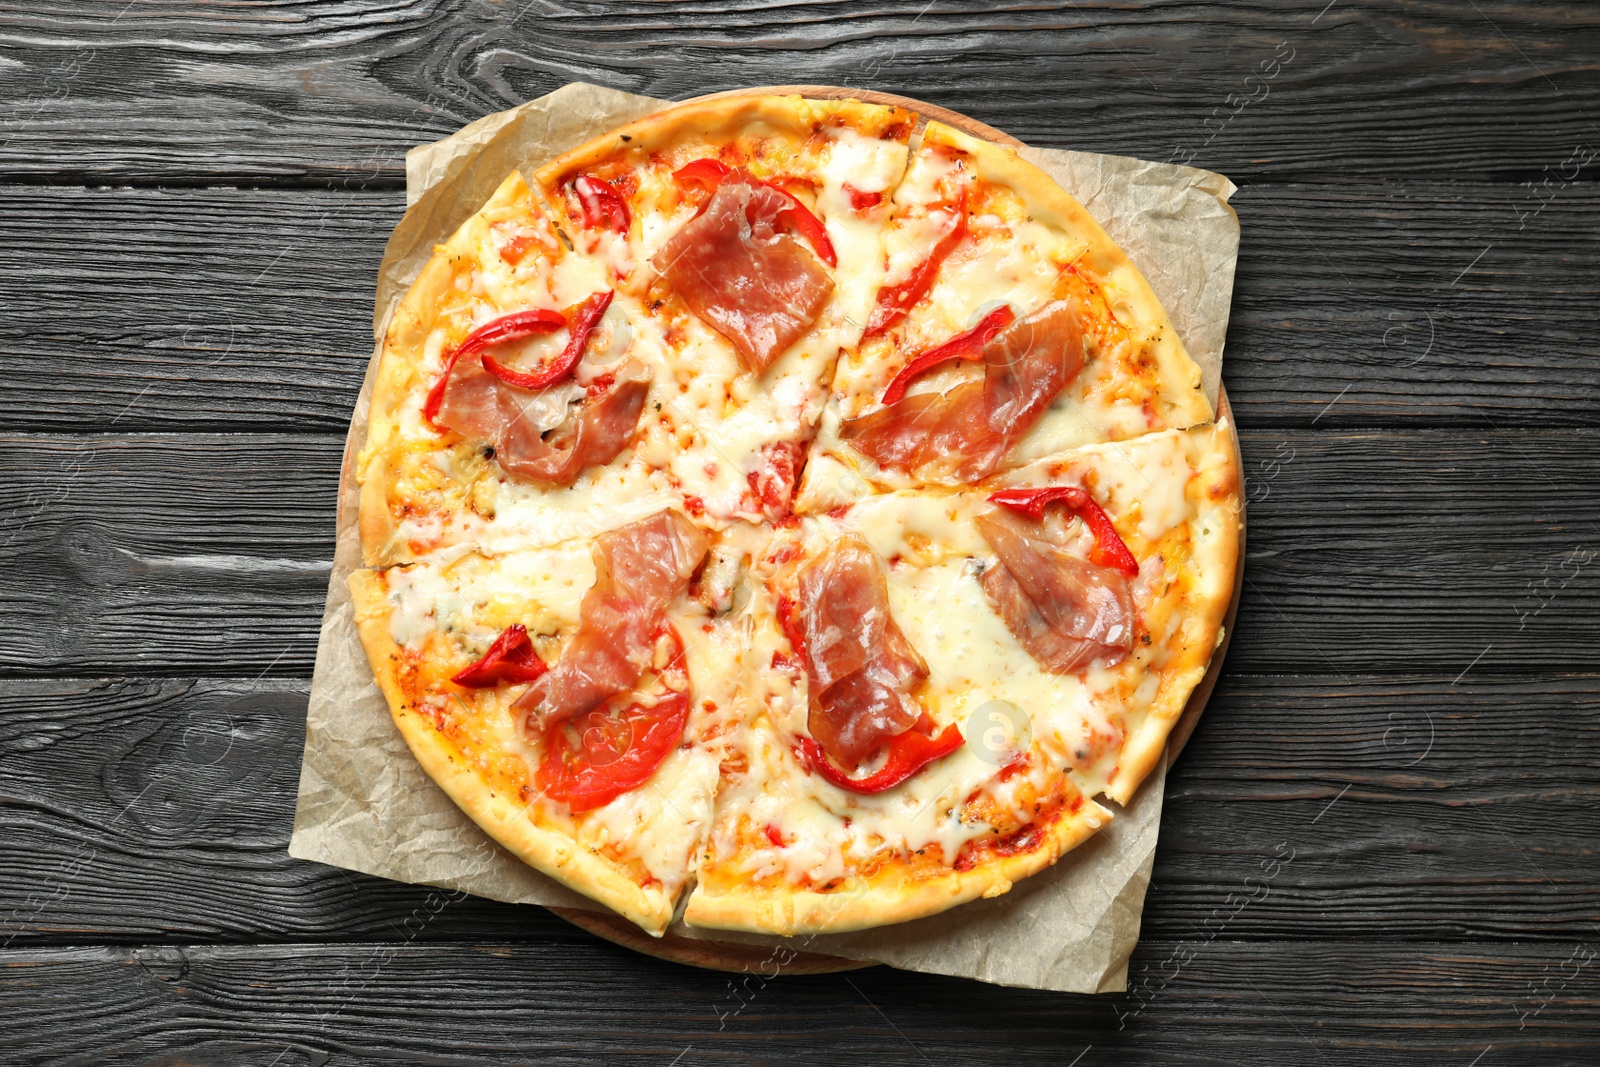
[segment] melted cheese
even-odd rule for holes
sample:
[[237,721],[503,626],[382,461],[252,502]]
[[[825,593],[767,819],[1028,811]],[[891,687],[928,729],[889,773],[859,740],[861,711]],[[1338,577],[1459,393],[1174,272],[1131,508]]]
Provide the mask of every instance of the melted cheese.
[[[568,250],[524,191],[507,186],[450,241],[454,286],[409,367],[413,388],[375,424],[362,466],[381,451],[409,508],[396,521],[396,558],[423,562],[387,571],[391,635],[402,647],[434,655],[441,646],[475,657],[511,622],[523,622],[552,657],[577,623],[580,600],[595,578],[588,542],[594,535],[687,501],[701,525],[720,532],[697,596],[671,612],[684,643],[695,694],[684,739],[646,784],[579,818],[539,801],[529,814],[594,850],[621,854],[674,895],[692,879],[702,851],[753,879],[822,885],[896,855],[937,847],[947,861],[998,828],[969,812],[980,809],[1010,828],[1031,818],[1033,801],[1063,768],[1083,795],[1098,794],[1115,775],[1120,745],[1161,697],[1160,664],[1186,639],[1182,566],[1199,534],[1191,528],[1197,436],[1155,432],[1139,396],[1083,375],[1046,413],[990,487],[910,490],[839,443],[839,421],[870,409],[906,356],[968,329],[1000,301],[1024,316],[1056,297],[1062,269],[1082,254],[1083,240],[1032,219],[1014,192],[988,189],[970,223],[974,234],[946,261],[928,299],[889,337],[860,342],[880,285],[905,280],[951,225],[938,206],[972,169],[944,152],[920,151],[908,162],[906,145],[830,124],[800,152],[760,157],[755,166],[811,180],[811,202],[838,254],[835,293],[813,330],[761,376],[745,373],[727,340],[653,289],[649,259],[696,211],[671,183],[671,169],[716,147],[637,164],[633,224],[627,234],[570,231]],[[508,312],[533,307],[564,309],[607,287],[617,292],[606,320],[616,340],[592,365],[634,357],[652,368],[652,386],[632,449],[556,491],[511,482],[469,444],[448,449],[420,414],[424,394],[467,331]],[[789,646],[773,616],[776,588],[792,571],[789,546],[808,556],[853,532],[889,561],[890,612],[931,669],[916,695],[938,724],[958,724],[969,743],[893,790],[870,798],[835,788],[800,766],[791,746],[809,730],[806,679],[780,663]],[[998,485],[1084,484],[1096,495],[1143,564],[1133,594],[1150,641],[1121,665],[1064,677],[1043,672],[988,604],[977,578],[996,560],[972,522]],[[795,510],[806,516],[798,525],[760,526],[749,477],[772,445],[802,442],[817,433]],[[511,706],[518,688],[467,694],[484,773],[494,752],[533,768],[540,755]],[[529,341],[509,357],[531,363],[566,341],[564,333]],[[1070,551],[1087,552],[1091,536],[1081,522],[1057,518]],[[944,389],[973,367],[928,374],[913,390]],[[893,193],[878,206],[857,211],[846,188]],[[1129,323],[1128,302],[1113,278],[1104,291],[1112,313]],[[1026,748],[1028,769],[1001,782],[999,769]],[[467,706],[456,694],[426,698],[444,712]],[[1129,359],[1144,339],[1134,337],[1106,360]],[[504,260],[514,240],[522,258]]]

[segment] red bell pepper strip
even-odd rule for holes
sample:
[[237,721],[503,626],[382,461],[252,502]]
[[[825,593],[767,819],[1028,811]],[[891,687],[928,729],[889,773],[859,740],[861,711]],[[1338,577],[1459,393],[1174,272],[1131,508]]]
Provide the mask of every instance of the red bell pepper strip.
[[545,389],[570,375],[582,357],[590,334],[603,316],[613,299],[614,293],[610,290],[593,294],[572,310],[569,340],[557,358],[530,374],[507,367],[499,362],[487,350],[481,355],[484,369],[498,379],[518,388],[529,390]]
[[[665,630],[677,647],[666,668],[659,672],[664,684],[672,678],[666,693],[651,704],[633,703],[615,714],[605,705],[550,728],[545,737],[545,751],[535,775],[536,785],[548,798],[566,803],[575,814],[593,810],[646,782],[682,738],[690,706],[689,686],[682,639],[670,626]],[[579,736],[575,747],[568,734],[568,725]]]
[[1011,325],[1015,317],[1008,305],[1001,305],[987,314],[974,328],[912,358],[891,381],[884,391],[882,402],[887,406],[902,400],[907,388],[913,380],[936,365],[955,359],[972,360],[981,358],[983,347],[996,335]]
[[881,191],[868,191],[862,190],[848,183],[843,183],[842,188],[848,197],[853,209],[859,212],[866,211],[882,202],[885,194]]
[[582,212],[582,223],[588,229],[603,228],[626,234],[631,224],[631,213],[624,198],[610,183],[585,175],[581,175],[573,182]]
[[799,233],[811,246],[818,257],[830,267],[837,267],[836,254],[822,222],[800,201],[790,193],[771,182],[756,178],[748,173],[711,158],[702,158],[685,165],[674,173],[674,180],[681,184],[698,184],[713,192],[724,183],[741,179],[749,183],[775,191],[787,200],[788,205],[777,217]]
[[935,736],[923,731],[921,723],[890,739],[887,746],[888,752],[887,760],[881,769],[863,778],[851,778],[829,760],[821,745],[812,737],[798,737],[799,748],[812,769],[825,780],[838,787],[854,793],[869,795],[880,793],[901,784],[928,764],[946,756],[962,746],[964,740],[957,726],[952,723]]
[[793,651],[800,661],[801,667],[809,669],[809,661],[804,632],[796,615],[796,606],[791,598],[786,595],[780,595],[776,613],[782,630],[791,643]]
[[480,659],[453,676],[452,680],[455,684],[470,688],[489,688],[504,684],[516,684],[534,681],[549,671],[549,667],[538,655],[523,624],[513,624],[504,630]]
[[1079,515],[1088,526],[1095,539],[1089,558],[1096,564],[1118,570],[1131,577],[1138,574],[1140,566],[1117,532],[1110,518],[1086,490],[1074,485],[1030,489],[1008,489],[999,491],[987,497],[990,502],[1004,506],[1036,520],[1042,519],[1047,506],[1053,503],[1063,503]]
[[863,339],[869,339],[885,332],[922,299],[932,287],[942,263],[968,234],[965,188],[954,208],[956,219],[955,225],[935,245],[929,256],[915,268],[908,278],[897,285],[880,289],[875,306],[863,335]]
[[510,314],[494,320],[471,332],[463,342],[446,357],[442,374],[430,390],[423,407],[423,414],[429,423],[437,425],[434,421],[442,404],[445,391],[454,365],[462,357],[476,353],[493,344],[557,330],[566,325],[566,318],[557,312],[543,309],[533,309]]

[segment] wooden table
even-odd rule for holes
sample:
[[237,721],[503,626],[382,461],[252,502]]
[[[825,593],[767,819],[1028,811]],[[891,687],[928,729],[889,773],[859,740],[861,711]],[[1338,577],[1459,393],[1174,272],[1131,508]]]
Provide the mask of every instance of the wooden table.
[[[1600,386],[1595,271],[1600,259],[1600,11],[1590,4],[1292,0],[1276,3],[725,3],[343,2],[235,4],[92,0],[9,6],[0,16],[0,86],[10,111],[0,152],[0,344],[5,519],[0,538],[0,1063],[161,1064],[695,1062],[1407,1064],[1592,1064],[1600,1053]],[[643,958],[597,941],[544,913],[355,876],[286,857],[308,684],[327,575],[339,446],[367,355],[374,270],[402,206],[404,149],[576,78],[674,98],[750,83],[868,85],[954,107],[1036,144],[1189,161],[1233,176],[1244,234],[1225,375],[1244,436],[1251,523],[1245,594],[1226,674],[1191,745],[1169,779],[1165,827],[1127,995],[1088,997],[1017,991],[888,970],[744,983]]]

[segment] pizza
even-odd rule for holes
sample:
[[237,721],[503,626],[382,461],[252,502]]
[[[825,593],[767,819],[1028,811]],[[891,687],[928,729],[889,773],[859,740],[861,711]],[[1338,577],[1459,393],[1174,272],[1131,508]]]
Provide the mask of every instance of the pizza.
[[659,935],[675,918],[705,928],[789,934],[847,931],[900,922],[1008,891],[1105,827],[1158,763],[1168,736],[1220,644],[1237,565],[1242,501],[1232,429],[1210,409],[1195,365],[1143,275],[1070,194],[1013,152],[890,105],[771,96],[693,102],[623,126],[502,185],[434,254],[391,318],[378,357],[367,437],[357,459],[363,568],[350,578],[357,628],[399,730],[424,770],[487,833],[521,860]]

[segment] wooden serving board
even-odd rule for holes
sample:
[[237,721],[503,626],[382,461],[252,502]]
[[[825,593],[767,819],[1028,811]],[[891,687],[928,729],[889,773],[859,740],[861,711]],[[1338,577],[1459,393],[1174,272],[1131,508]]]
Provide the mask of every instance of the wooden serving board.
[[[742,974],[785,975],[823,974],[865,968],[874,964],[816,953],[798,952],[785,964],[775,959],[773,950],[767,947],[697,939],[668,934],[656,939],[613,912],[550,907],[554,913],[590,933],[649,956],[701,968]],[[799,95],[814,99],[856,99],[875,104],[897,106],[916,113],[924,121],[933,119],[962,130],[974,136],[1011,147],[1023,147],[1021,141],[982,122],[936,105],[901,96],[864,89],[814,85],[786,85],[741,89],[691,98],[683,103],[717,99],[769,95]],[[1224,619],[1223,637],[1212,658],[1205,676],[1192,692],[1182,716],[1169,735],[1167,746],[1169,763],[1177,758],[1187,743],[1216,684],[1233,630],[1242,586],[1245,541],[1243,500],[1241,495],[1241,529],[1233,595]],[[1235,455],[1235,467],[1242,472],[1238,435],[1225,390],[1219,386],[1217,418],[1226,418]]]

